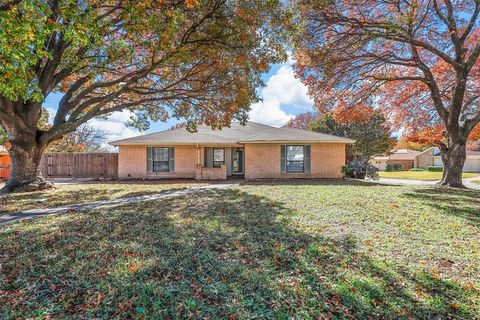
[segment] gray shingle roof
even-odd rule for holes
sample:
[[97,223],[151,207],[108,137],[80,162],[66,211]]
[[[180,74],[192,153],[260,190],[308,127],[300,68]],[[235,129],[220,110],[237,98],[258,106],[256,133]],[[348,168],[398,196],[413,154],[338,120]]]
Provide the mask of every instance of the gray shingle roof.
[[271,130],[266,131],[249,137],[244,138],[239,142],[244,143],[248,143],[277,142],[291,141],[316,142],[333,142],[352,143],[356,141],[350,139],[316,132],[304,130],[293,128],[284,127],[280,128],[275,128],[271,127]]
[[[466,150],[466,155],[469,156],[475,156],[480,155],[480,151]],[[439,150],[435,150],[434,156],[441,156],[441,151]]]
[[238,123],[232,123],[230,127],[226,127],[220,130],[214,130],[207,126],[203,125],[198,127],[198,131],[194,133],[190,133],[183,128],[179,128],[116,141],[108,142],[112,145],[133,145],[178,144],[222,144],[284,142],[290,141],[295,142],[328,142],[353,143],[353,140],[335,136],[303,130],[290,128],[277,128],[253,122],[248,122],[244,127]]

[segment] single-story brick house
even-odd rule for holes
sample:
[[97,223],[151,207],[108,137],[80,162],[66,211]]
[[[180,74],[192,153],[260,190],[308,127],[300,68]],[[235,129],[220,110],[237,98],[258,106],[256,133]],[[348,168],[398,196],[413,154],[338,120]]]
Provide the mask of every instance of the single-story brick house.
[[415,167],[415,159],[417,155],[421,153],[420,151],[409,149],[396,149],[391,151],[389,155],[378,156],[374,157],[370,162],[372,164],[376,167],[381,171],[385,171],[387,169],[387,165],[396,166],[400,167],[401,170],[407,170],[411,169]]
[[[443,166],[440,149],[437,147],[432,147],[425,150],[416,156],[416,167],[418,168],[425,169],[429,166]],[[466,150],[466,158],[463,169],[464,172],[480,172],[480,151]]]
[[314,132],[291,128],[277,128],[249,121],[245,126],[235,123],[220,130],[213,130],[207,126],[199,126],[197,133],[189,133],[183,127],[161,132],[110,142],[111,146],[119,146],[118,173],[119,178],[193,178],[199,180],[223,180],[230,176],[240,176],[249,179],[288,178],[341,178],[341,169],[345,162],[345,146],[355,140]]

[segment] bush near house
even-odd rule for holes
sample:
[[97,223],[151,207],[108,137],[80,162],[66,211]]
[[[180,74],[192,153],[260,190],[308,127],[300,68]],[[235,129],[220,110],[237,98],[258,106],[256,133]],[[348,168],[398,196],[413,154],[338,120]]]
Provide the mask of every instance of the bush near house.
[[434,172],[443,172],[443,167],[441,166],[430,166],[426,169],[429,171]]
[[401,165],[396,163],[397,164],[393,164],[387,163],[385,171],[390,171],[388,172],[395,171],[402,171],[402,167]]
[[346,165],[342,167],[342,176],[346,177],[358,179],[363,179],[368,178],[376,180],[379,178],[378,172],[380,170],[374,166],[367,161],[361,160],[352,160]]

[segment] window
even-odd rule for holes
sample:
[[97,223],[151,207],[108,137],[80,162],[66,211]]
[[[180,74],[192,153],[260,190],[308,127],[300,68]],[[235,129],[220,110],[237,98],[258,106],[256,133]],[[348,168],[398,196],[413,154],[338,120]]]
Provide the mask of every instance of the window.
[[175,147],[147,147],[147,173],[163,173],[168,172],[172,173],[175,172]]
[[160,147],[162,148],[152,148],[153,155],[152,159],[153,163],[153,172],[169,172],[169,148],[165,147]]
[[225,160],[225,150],[222,148],[214,148],[213,151],[213,167],[218,168],[222,166],[224,164]]
[[286,171],[289,173],[301,173],[305,172],[305,150],[304,146],[299,145],[301,146],[287,146],[286,149]]

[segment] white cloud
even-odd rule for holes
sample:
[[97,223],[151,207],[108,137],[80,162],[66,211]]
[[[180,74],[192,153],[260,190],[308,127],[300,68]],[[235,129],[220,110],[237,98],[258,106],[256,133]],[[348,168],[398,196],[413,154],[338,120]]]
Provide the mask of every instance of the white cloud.
[[257,122],[279,127],[283,125],[289,120],[295,116],[282,110],[282,106],[288,105],[292,108],[296,109],[299,113],[304,112],[311,111],[313,107],[313,102],[307,94],[307,88],[300,80],[295,77],[292,65],[295,62],[291,59],[283,64],[274,75],[270,77],[265,86],[260,93],[261,101],[252,105],[249,115],[251,120]]
[[[124,110],[120,112],[115,112],[107,119],[93,119],[88,122],[88,124],[95,127],[100,129],[105,132],[106,136],[106,142],[118,140],[127,138],[139,135],[141,133],[134,129],[128,127],[124,124],[130,119],[131,112],[127,110]],[[113,150],[113,147],[105,143],[104,147],[110,150]]]

